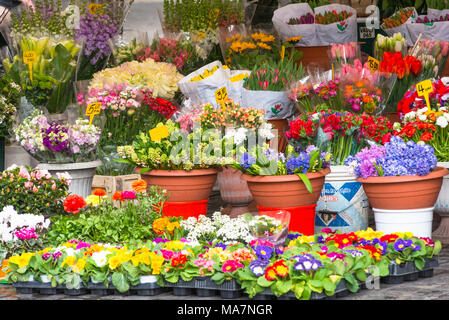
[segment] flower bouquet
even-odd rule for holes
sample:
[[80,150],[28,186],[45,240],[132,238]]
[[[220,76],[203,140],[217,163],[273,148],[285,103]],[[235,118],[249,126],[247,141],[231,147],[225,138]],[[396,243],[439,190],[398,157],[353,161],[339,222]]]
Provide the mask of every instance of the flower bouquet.
[[423,79],[431,78],[436,77],[441,75],[444,69],[447,59],[449,52],[449,41],[436,40],[420,38],[420,41],[417,41],[414,46],[410,51],[410,55],[422,61],[423,65]]
[[98,127],[89,124],[89,120],[79,119],[73,124],[61,124],[57,122],[51,122],[41,111],[36,110],[33,114],[24,120],[14,131],[16,140],[31,156],[44,163],[51,163],[56,164],[95,161],[97,157],[96,150],[101,135],[101,131]]
[[398,32],[389,37],[385,36],[381,35],[383,34],[378,34],[375,40],[374,51],[374,57],[380,61],[384,58],[384,53],[389,52],[393,53],[396,52],[400,52],[404,56],[407,52],[407,47],[406,40],[400,32]]
[[381,27],[387,34],[387,35],[391,36],[396,33],[400,32],[407,41],[407,45],[412,46],[413,44],[413,40],[410,35],[406,24],[416,20],[416,18],[418,15],[416,9],[412,7],[404,8],[399,10],[389,17],[384,19]]
[[351,43],[337,44],[332,44],[329,51],[330,60],[335,70],[340,69],[342,65],[347,64],[353,64],[356,59],[360,59],[361,52],[359,47],[356,42],[349,42]]
[[256,107],[265,110],[265,117],[268,119],[285,119],[292,115],[293,111],[293,107],[292,102],[289,98],[288,89],[298,79],[302,78],[304,73],[302,65],[296,64],[296,60],[289,59],[284,61],[269,61],[259,66],[255,66],[250,75],[245,81],[242,97],[242,105],[245,107]]
[[4,138],[9,136],[11,131],[14,120],[14,116],[17,110],[16,107],[20,100],[21,92],[21,88],[11,80],[8,76],[3,76],[5,77],[0,78],[0,84],[2,88],[0,92],[0,139]]
[[278,211],[266,212],[260,212],[259,215],[254,216],[250,214],[245,214],[244,217],[255,239],[272,242],[276,247],[284,246],[287,236],[289,227],[290,217],[290,212],[283,210]]
[[318,7],[314,9],[315,15],[315,21],[317,36],[319,43],[318,45],[329,45],[335,43],[349,43],[357,41],[357,21],[356,19],[357,13],[355,9],[349,6],[337,4],[331,4]]

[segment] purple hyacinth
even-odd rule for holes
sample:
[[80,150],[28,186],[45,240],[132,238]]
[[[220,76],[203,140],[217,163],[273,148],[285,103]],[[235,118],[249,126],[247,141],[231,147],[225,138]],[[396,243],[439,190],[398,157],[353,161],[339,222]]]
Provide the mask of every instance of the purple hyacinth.
[[305,152],[301,152],[297,157],[293,157],[287,160],[286,164],[287,168],[287,174],[302,173],[306,174],[310,166],[310,155],[309,155]]
[[246,170],[248,170],[252,165],[256,163],[256,158],[253,157],[249,155],[250,154],[246,152],[244,153],[243,153],[240,159],[240,165]]

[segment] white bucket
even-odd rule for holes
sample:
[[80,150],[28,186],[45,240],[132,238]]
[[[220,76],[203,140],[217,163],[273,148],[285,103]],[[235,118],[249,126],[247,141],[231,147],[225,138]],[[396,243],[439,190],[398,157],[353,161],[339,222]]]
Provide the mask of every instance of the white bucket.
[[[435,212],[439,214],[441,216],[449,216],[449,175],[447,175],[443,177],[443,183],[440,191],[439,196],[435,204]],[[437,166],[444,167],[449,169],[449,162],[438,162]]]
[[432,232],[433,208],[431,208],[409,210],[386,210],[373,208],[375,218],[376,228],[377,231],[381,231],[387,234],[398,232],[410,232],[417,237],[431,237]]
[[331,173],[326,176],[324,186],[317,204],[315,222],[315,233],[319,233],[322,229],[329,228],[334,231],[338,230],[342,232],[348,233],[367,229],[370,210],[368,199],[361,183],[356,181],[356,177],[349,172],[347,166],[331,166]]

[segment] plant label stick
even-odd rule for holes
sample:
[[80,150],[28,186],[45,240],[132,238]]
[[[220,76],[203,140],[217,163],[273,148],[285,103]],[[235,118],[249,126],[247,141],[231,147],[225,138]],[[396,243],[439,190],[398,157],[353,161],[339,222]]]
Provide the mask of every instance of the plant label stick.
[[379,70],[379,66],[380,64],[378,60],[370,56],[367,61],[368,63],[368,65],[372,73],[373,73]]
[[228,98],[227,90],[226,87],[222,87],[215,92],[215,96],[217,104],[223,105],[224,103]]
[[28,65],[30,76],[30,80],[33,81],[33,63],[37,62],[37,56],[35,51],[24,51],[23,54],[23,59],[24,63]]
[[97,103],[92,103],[87,106],[85,115],[90,117],[90,120],[89,125],[91,125],[93,120],[94,116],[100,113],[101,111],[101,102],[95,102]]
[[168,137],[169,135],[168,127],[164,125],[163,126],[157,127],[149,131],[150,137],[152,141],[160,141],[164,138]]
[[427,106],[429,109],[431,108],[429,98],[429,94],[433,91],[433,87],[432,83],[430,79],[428,79],[421,82],[416,85],[417,91],[418,96],[422,97],[423,95],[425,98]]

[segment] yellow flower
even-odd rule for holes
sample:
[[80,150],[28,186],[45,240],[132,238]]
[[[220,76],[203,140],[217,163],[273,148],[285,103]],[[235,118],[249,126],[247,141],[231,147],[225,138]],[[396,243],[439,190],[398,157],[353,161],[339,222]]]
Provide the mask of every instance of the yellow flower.
[[69,256],[65,258],[62,264],[62,268],[63,267],[66,265],[70,266],[74,266],[76,262],[76,258],[73,256]]
[[257,42],[257,46],[258,46],[263,49],[270,50],[272,49],[272,47],[262,42]]
[[242,35],[241,35],[237,33],[238,34],[236,34],[233,36],[229,38],[226,38],[226,41],[227,43],[237,41],[241,41],[242,39]]
[[40,256],[51,251],[52,248],[45,248],[45,249],[38,251],[38,255]]
[[381,231],[375,231],[371,228],[369,228],[365,230],[356,231],[355,233],[359,238],[363,238],[367,240],[371,240],[375,238],[380,238],[380,237],[385,234]]
[[184,243],[178,240],[174,240],[176,241],[171,241],[166,243],[165,246],[166,249],[172,251],[178,251],[183,249],[185,245]]
[[121,266],[122,261],[119,255],[114,255],[116,256],[112,256],[109,260],[109,266],[111,270],[112,270],[116,269],[120,264]]
[[251,37],[256,41],[267,42],[271,42],[275,40],[275,37],[273,35],[269,35],[261,32],[257,33],[255,33],[251,34]]
[[160,274],[160,270],[162,265],[164,262],[164,258],[154,253],[151,256],[151,263],[152,273],[155,274]]
[[102,197],[94,195],[91,195],[85,198],[85,200],[87,205],[90,206],[97,206],[101,203],[102,203],[104,199],[108,199],[108,196],[102,196]]
[[13,256],[10,258],[8,263],[13,263],[15,264],[20,268],[27,266],[32,256],[36,254],[34,253],[26,252],[24,253],[23,253],[19,256]]
[[77,273],[81,272],[84,268],[86,264],[86,261],[83,259],[79,259],[73,267],[72,270],[73,272]]
[[290,37],[285,39],[286,42],[297,42],[301,40],[302,38],[302,36],[297,36],[299,37]]

